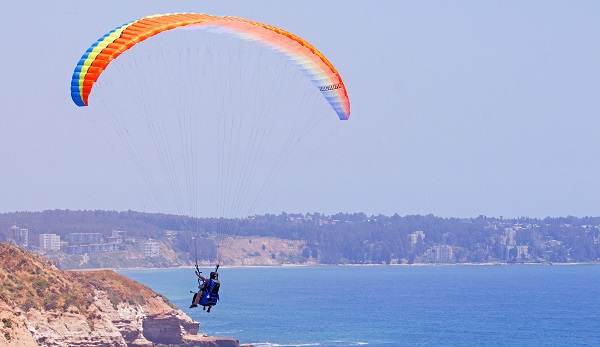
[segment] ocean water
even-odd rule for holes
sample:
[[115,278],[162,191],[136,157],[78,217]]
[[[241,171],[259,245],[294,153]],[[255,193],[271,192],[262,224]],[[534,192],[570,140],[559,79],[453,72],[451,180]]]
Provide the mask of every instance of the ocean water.
[[[364,266],[223,268],[219,270],[221,283],[220,302],[209,314],[197,308],[188,310],[192,295],[188,291],[197,288],[193,269],[125,270],[120,273],[144,284],[163,295],[201,324],[200,332],[208,335],[232,337],[256,346],[362,346],[379,347],[402,346],[600,346],[600,265],[546,266]],[[207,274],[211,269],[200,269]]]

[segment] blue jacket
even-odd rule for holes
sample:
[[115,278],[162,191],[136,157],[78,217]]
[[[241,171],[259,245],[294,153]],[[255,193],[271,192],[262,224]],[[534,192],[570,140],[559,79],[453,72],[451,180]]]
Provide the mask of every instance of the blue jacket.
[[218,294],[220,286],[220,282],[218,280],[216,281],[211,279],[207,279],[206,281],[206,285],[203,291],[203,296],[217,300],[219,300],[219,294]]

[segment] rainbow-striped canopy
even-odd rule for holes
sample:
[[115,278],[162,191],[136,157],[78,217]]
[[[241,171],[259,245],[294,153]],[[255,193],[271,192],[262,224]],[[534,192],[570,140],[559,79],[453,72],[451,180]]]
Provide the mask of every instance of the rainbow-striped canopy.
[[233,34],[243,39],[261,44],[278,52],[292,62],[308,77],[321,92],[342,120],[348,119],[350,114],[350,107],[349,100],[345,86],[337,70],[320,52],[307,42],[299,37],[281,29],[268,25],[236,17],[224,17],[192,13],[180,13],[176,14],[162,14],[150,16],[127,23],[109,32],[96,41],[83,55],[76,66],[71,83],[71,93],[73,101],[79,106],[88,106],[88,97],[94,84],[111,61],[136,44],[148,38],[166,31],[182,27],[196,26],[214,28]]

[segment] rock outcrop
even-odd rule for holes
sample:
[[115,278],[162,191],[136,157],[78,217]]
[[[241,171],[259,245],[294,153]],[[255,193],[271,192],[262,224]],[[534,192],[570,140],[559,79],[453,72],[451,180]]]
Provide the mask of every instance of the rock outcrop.
[[113,346],[158,347],[162,346],[239,347],[238,340],[231,338],[218,338],[198,335],[200,325],[170,303],[166,298],[139,283],[111,271],[76,272],[60,271],[44,259],[0,242],[0,259],[2,263],[0,270],[0,346],[70,346],[103,347]]

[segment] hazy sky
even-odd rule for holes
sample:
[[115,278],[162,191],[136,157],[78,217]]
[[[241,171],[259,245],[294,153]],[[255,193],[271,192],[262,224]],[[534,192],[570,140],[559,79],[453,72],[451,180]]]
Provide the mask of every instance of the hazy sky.
[[364,212],[368,214],[432,214],[445,217],[472,217],[480,215],[512,217],[581,216],[600,214],[600,1],[248,1],[40,1],[24,0],[3,2],[0,94],[2,99],[0,135],[0,212],[54,209],[79,209],[142,210],[149,204],[91,124],[71,101],[69,90],[72,71],[84,51],[104,33],[128,21],[156,13],[195,12],[243,17],[281,27],[306,39],[327,56],[337,68],[345,82],[351,101],[351,118],[336,132],[336,148],[328,148],[307,168],[307,172],[292,188],[290,198],[273,207],[274,212]]

